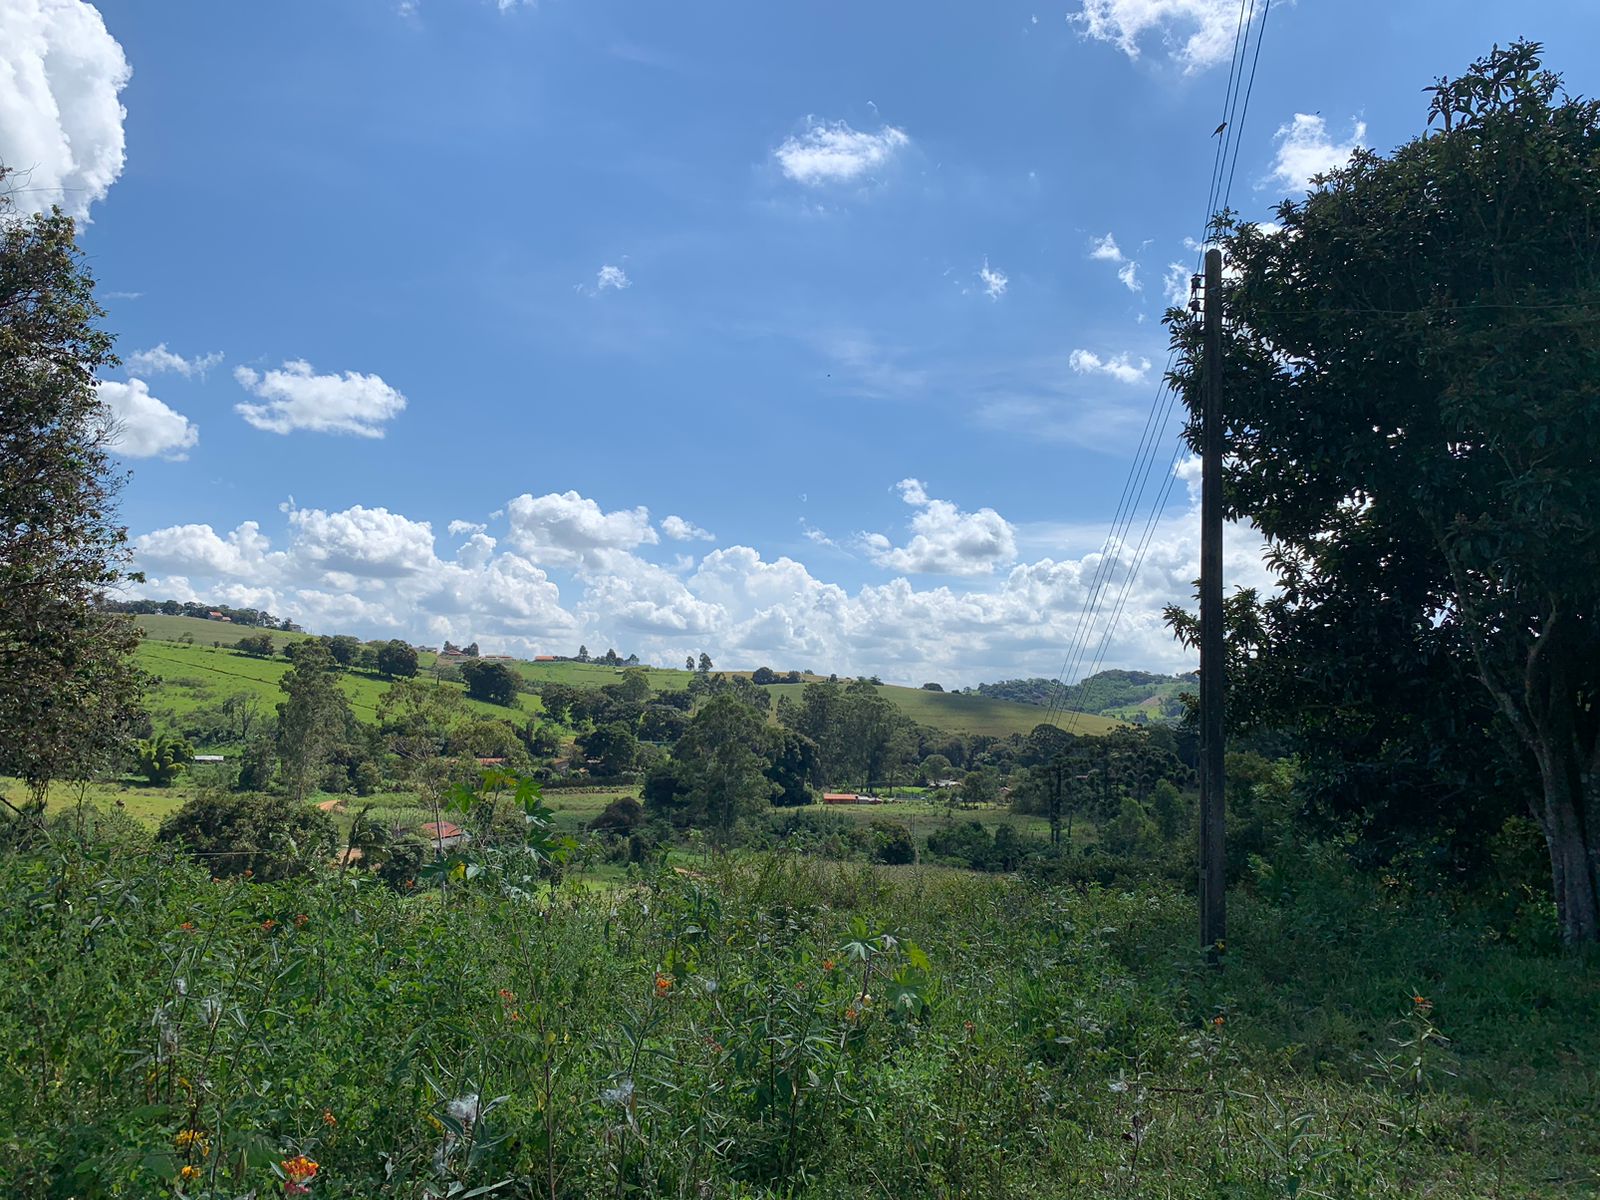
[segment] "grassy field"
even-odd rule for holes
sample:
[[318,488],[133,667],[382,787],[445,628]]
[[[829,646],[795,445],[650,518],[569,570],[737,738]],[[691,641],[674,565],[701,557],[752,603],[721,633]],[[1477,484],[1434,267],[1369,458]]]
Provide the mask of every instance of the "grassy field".
[[[1038,706],[995,699],[983,696],[936,692],[882,684],[879,689],[904,715],[917,723],[953,733],[978,734],[1004,738],[1014,734],[1026,735],[1046,719],[1046,710]],[[1076,731],[1091,735],[1100,735],[1118,726],[1120,722],[1104,717],[1079,714],[1076,718]],[[788,696],[798,704],[805,684],[776,684],[766,688],[777,696]]]
[[[141,615],[135,619],[148,633],[138,652],[142,667],[161,678],[152,700],[156,712],[177,716],[241,692],[255,695],[270,706],[283,698],[277,684],[290,665],[283,658],[257,659],[226,649],[238,638],[257,631],[196,618]],[[1027,734],[1045,718],[1043,708],[986,697],[883,685],[878,689],[911,721],[949,732],[1004,737]],[[507,664],[526,680],[596,688],[619,681],[625,669],[601,664],[566,662],[542,663],[514,660]],[[371,722],[387,682],[371,675],[347,672],[341,682],[359,719]],[[644,674],[655,692],[677,691],[687,687],[692,674],[681,669],[649,668]],[[539,712],[537,697],[523,694],[515,712],[469,699],[468,705],[478,715],[506,717]],[[1076,716],[1077,731],[1097,735],[1116,727],[1119,722],[1105,717]],[[805,684],[781,684],[768,687],[772,693],[798,700]],[[275,632],[271,635],[280,643],[310,635]],[[419,664],[425,672],[434,663],[432,655],[421,655]],[[178,640],[190,636],[193,643]]]
[[176,641],[189,636],[196,644],[210,646],[219,641],[223,647],[232,647],[240,638],[267,633],[274,639],[275,648],[280,650],[284,644],[311,636],[305,633],[265,629],[199,618],[153,614],[134,615],[134,622],[144,630],[147,638],[165,641]]
[[[270,708],[284,698],[278,682],[291,666],[283,658],[261,659],[207,645],[155,640],[147,637],[139,646],[137,656],[140,666],[160,679],[151,696],[151,706],[155,713],[178,717],[201,706],[215,704],[232,694],[244,693],[256,696]],[[376,720],[378,703],[390,684],[374,675],[347,671],[339,680],[358,719],[370,723]],[[520,719],[540,711],[536,696],[522,694],[515,710],[468,699],[465,704],[476,715]],[[466,692],[462,684],[445,684],[459,691]]]
[[277,884],[222,881],[132,839],[83,853],[64,840],[44,854],[0,854],[0,893],[16,898],[19,918],[0,925],[0,959],[15,969],[0,1015],[0,1122],[7,1131],[0,1195],[29,1196],[281,1195],[277,1164],[305,1155],[324,1200],[390,1196],[713,1196],[759,1200],[1198,1197],[1497,1200],[1593,1196],[1600,1160],[1594,1065],[1600,1055],[1600,992],[1582,961],[1486,936],[1472,915],[1308,860],[1292,889],[1270,902],[1242,888],[1231,895],[1227,970],[1208,970],[1194,948],[1193,899],[1171,889],[1057,889],[929,867],[866,868],[778,854],[684,859],[681,871],[607,867],[508,901],[499,861],[444,891],[399,894],[321,872]]

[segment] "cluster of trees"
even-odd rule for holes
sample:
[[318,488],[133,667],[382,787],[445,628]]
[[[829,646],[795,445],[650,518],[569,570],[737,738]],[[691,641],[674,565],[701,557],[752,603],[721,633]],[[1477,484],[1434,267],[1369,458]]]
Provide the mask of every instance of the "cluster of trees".
[[581,645],[572,660],[582,663],[596,663],[609,666],[618,667],[622,666],[635,667],[641,663],[637,654],[631,654],[624,658],[618,655],[614,649],[608,648],[604,655],[597,657],[592,657],[586,645]]
[[117,600],[107,598],[100,601],[106,611],[129,614],[181,616],[214,620],[223,617],[230,624],[297,632],[301,627],[287,619],[279,619],[269,612],[252,608],[235,608],[225,605],[171,600],[159,601],[149,599]]
[[[400,639],[364,642],[350,635],[335,635],[287,640],[282,647],[282,655],[292,661],[302,646],[313,644],[322,647],[340,669],[369,671],[388,679],[416,676],[418,669],[418,654],[415,648]],[[234,643],[234,649],[243,654],[263,658],[273,657],[277,647],[272,635],[265,633],[242,638]]]

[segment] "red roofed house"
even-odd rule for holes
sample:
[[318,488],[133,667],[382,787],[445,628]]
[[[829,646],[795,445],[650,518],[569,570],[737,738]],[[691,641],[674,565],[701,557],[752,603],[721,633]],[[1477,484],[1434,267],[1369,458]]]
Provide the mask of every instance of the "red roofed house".
[[858,796],[854,793],[824,793],[822,800],[826,804],[854,804],[858,802]]
[[418,827],[418,833],[427,841],[433,844],[436,850],[441,853],[470,840],[470,834],[454,823],[446,821],[424,823]]

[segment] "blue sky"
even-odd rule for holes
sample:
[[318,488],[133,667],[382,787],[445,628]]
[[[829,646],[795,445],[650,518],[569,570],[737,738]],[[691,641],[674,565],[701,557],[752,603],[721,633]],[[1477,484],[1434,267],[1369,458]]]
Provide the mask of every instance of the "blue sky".
[[[1230,0],[1114,0],[667,5],[636,0],[325,0],[242,6],[180,0],[0,0],[0,159],[27,172],[23,205],[58,200],[91,219],[82,236],[126,364],[104,384],[133,476],[122,505],[153,595],[263,605],[316,629],[541,653],[610,646],[666,663],[706,649],[723,666],[809,667],[957,684],[1059,670],[1165,357],[1169,274],[1194,258],[1239,7]],[[1257,216],[1359,142],[1385,149],[1421,131],[1425,84],[1516,35],[1542,38],[1573,91],[1595,90],[1590,5],[1281,0],[1271,10],[1232,189],[1234,206]],[[1102,664],[1172,668],[1187,662],[1161,629],[1158,610],[1195,576],[1193,512],[1178,486]],[[1261,577],[1255,543],[1237,530],[1229,561],[1239,582]]]

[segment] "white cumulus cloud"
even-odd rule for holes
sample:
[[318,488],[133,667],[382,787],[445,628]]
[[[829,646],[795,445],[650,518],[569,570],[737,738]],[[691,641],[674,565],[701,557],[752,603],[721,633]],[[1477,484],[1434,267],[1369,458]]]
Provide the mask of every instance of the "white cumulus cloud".
[[702,528],[677,515],[669,515],[661,521],[661,530],[668,538],[678,541],[715,541],[714,535]]
[[73,217],[87,219],[92,203],[103,199],[122,171],[125,159],[124,110],[118,97],[131,75],[129,63],[95,7],[80,0],[0,0],[0,163],[16,172],[7,182],[17,208],[43,211],[56,204]]
[[1108,233],[1102,237],[1091,240],[1089,255],[1091,259],[1123,264],[1126,260],[1112,233]]
[[617,266],[607,264],[602,266],[597,275],[596,291],[613,290],[623,290],[632,286],[631,281],[623,269]]
[[236,367],[234,374],[240,386],[266,403],[236,403],[235,410],[253,427],[280,434],[301,430],[381,438],[384,434],[383,424],[406,409],[406,397],[375,374],[346,373],[318,375],[307,361],[293,360],[263,374],[246,367]]
[[111,448],[125,457],[160,457],[181,461],[198,441],[199,431],[195,424],[150,393],[146,383],[138,378],[127,382],[101,381],[97,384],[98,395],[112,422]]
[[1142,45],[1154,36],[1187,71],[1194,72],[1231,59],[1240,10],[1235,0],[1082,0],[1081,9],[1069,18],[1081,27],[1082,36],[1114,44],[1132,60],[1140,57]]
[[896,485],[905,503],[919,510],[910,521],[913,537],[903,546],[896,546],[883,533],[863,533],[860,543],[873,563],[894,571],[957,575],[988,575],[998,566],[1016,559],[1016,546],[1013,526],[990,507],[967,513],[949,501],[929,497],[922,481],[907,478]]
[[1336,142],[1328,132],[1326,122],[1321,116],[1296,113],[1290,122],[1279,127],[1275,136],[1277,148],[1269,178],[1296,192],[1310,190],[1313,177],[1345,165],[1354,151],[1365,145],[1367,129],[1365,122],[1354,120],[1351,137],[1343,142]]
[[511,500],[504,508],[510,525],[509,541],[540,563],[575,567],[603,551],[630,550],[641,545],[659,543],[659,537],[650,522],[648,510],[642,507],[606,513],[597,502],[572,491],[535,497],[525,493]]
[[887,126],[876,132],[857,131],[843,121],[825,122],[809,117],[806,130],[785,140],[774,152],[784,174],[791,179],[806,186],[850,182],[886,164],[910,142],[909,136],[899,128]]
[[130,373],[137,375],[148,375],[169,372],[179,374],[186,378],[197,376],[203,378],[208,370],[220,364],[224,356],[220,351],[187,358],[169,350],[163,341],[153,348],[133,352],[124,361],[124,365]]
[[1104,358],[1086,349],[1074,349],[1068,359],[1073,371],[1084,374],[1098,373],[1107,375],[1121,382],[1131,384],[1144,382],[1152,365],[1148,359],[1140,358],[1136,361],[1127,352]]

